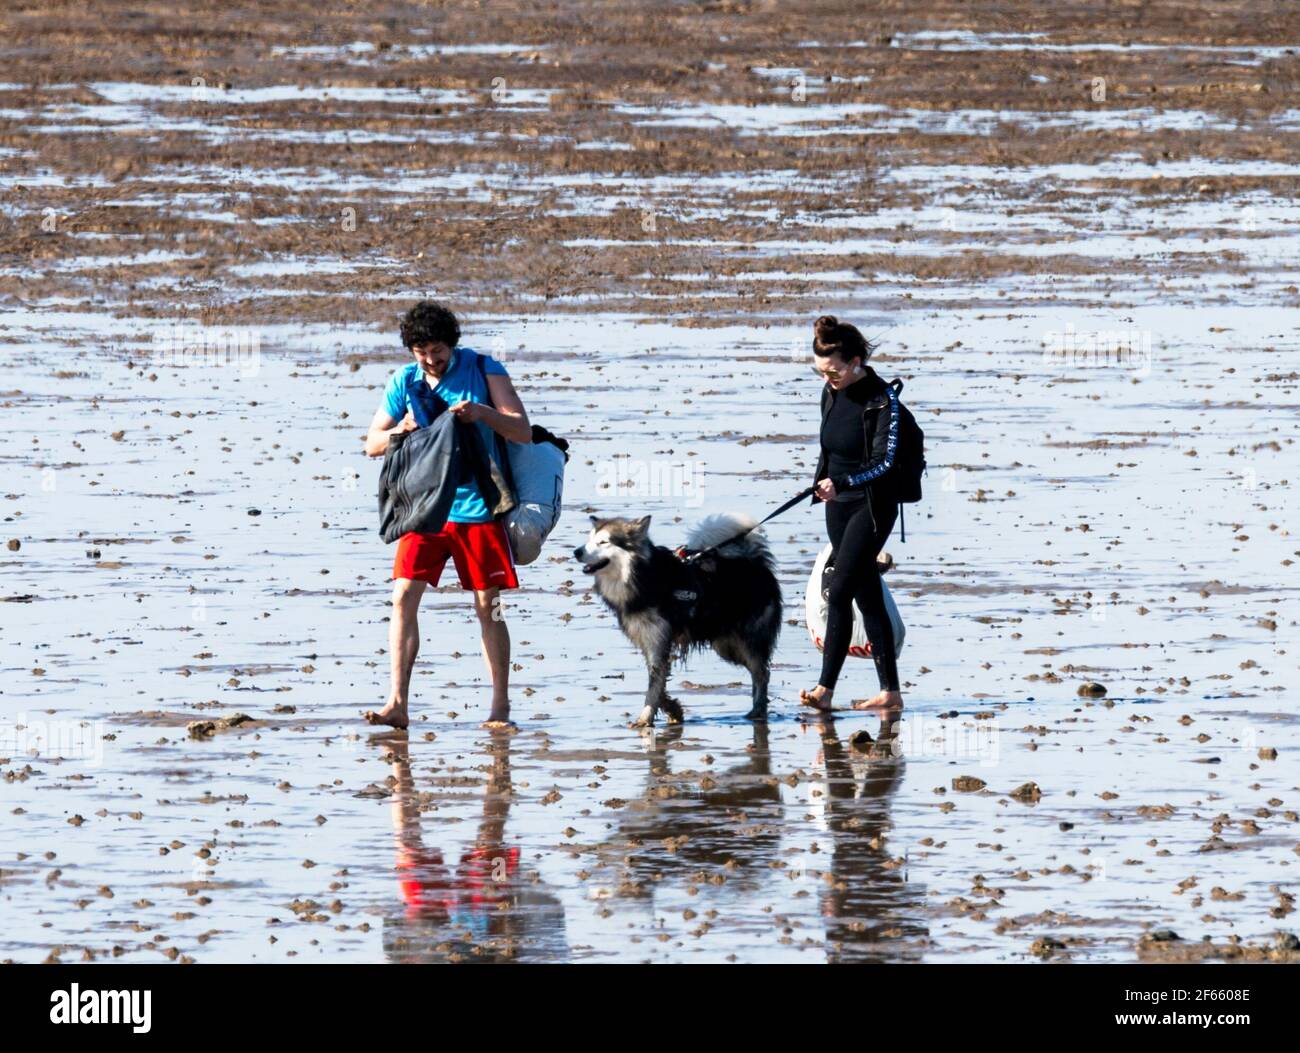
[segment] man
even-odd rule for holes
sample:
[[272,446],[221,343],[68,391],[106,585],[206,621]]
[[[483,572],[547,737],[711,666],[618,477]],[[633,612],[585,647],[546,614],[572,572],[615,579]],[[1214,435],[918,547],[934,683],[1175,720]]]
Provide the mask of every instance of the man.
[[[462,588],[473,590],[486,664],[492,681],[492,707],[484,728],[511,728],[508,688],[510,645],[508,629],[499,608],[499,591],[519,587],[505,526],[494,518],[470,472],[457,490],[446,525],[438,534],[406,534],[398,541],[393,574],[392,617],[390,627],[391,689],[384,709],[365,713],[367,722],[406,729],[411,675],[419,647],[417,609],[427,585],[437,585],[448,558],[454,562]],[[392,435],[413,430],[428,412],[414,410],[413,399],[425,406],[426,384],[460,422],[478,427],[490,456],[497,457],[494,433],[514,442],[531,443],[531,427],[523,406],[503,365],[459,344],[460,327],[453,313],[440,303],[423,300],[408,311],[401,323],[401,340],[414,359],[390,378],[365,440],[365,452],[372,457],[383,456]]]

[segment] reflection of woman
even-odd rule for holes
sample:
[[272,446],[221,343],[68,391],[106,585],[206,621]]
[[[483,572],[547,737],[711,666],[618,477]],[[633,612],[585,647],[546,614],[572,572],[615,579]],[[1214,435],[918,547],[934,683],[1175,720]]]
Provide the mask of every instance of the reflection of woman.
[[891,404],[885,383],[867,363],[874,348],[855,327],[823,315],[815,324],[814,370],[826,380],[821,403],[821,451],[815,477],[816,497],[825,503],[825,517],[834,567],[828,594],[828,615],[821,675],[815,688],[801,692],[801,702],[824,712],[832,709],[832,697],[852,638],[854,601],[861,610],[879,681],[880,693],[854,708],[882,707],[895,712],[903,707],[895,655],[895,639],[886,609],[877,559],[899,513],[892,475],[897,431],[891,428]]
[[409,760],[409,742],[403,737],[383,740],[393,753],[394,789],[392,807],[399,886],[406,909],[403,918],[385,919],[385,951],[397,961],[460,960],[562,960],[568,957],[564,936],[563,909],[558,900],[520,880],[518,847],[505,845],[505,826],[512,794],[508,736],[494,736],[489,748],[492,764],[484,797],[483,813],[474,844],[464,850],[454,871],[446,864],[441,850],[424,846],[420,826],[420,811]]

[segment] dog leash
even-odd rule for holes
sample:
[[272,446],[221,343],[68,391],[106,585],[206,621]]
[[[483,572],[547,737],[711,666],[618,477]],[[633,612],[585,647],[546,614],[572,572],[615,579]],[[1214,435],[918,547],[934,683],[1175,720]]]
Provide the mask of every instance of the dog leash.
[[704,549],[694,552],[688,552],[684,546],[675,551],[677,556],[683,563],[692,563],[711,553],[715,552],[720,548],[744,538],[749,533],[788,510],[814,493],[816,486],[809,486],[784,503],[753,526],[724,541]]

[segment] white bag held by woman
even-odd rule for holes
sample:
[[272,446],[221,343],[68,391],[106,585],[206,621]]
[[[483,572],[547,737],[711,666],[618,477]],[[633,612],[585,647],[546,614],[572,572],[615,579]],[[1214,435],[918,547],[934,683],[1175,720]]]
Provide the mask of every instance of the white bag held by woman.
[[[814,644],[818,651],[822,651],[827,628],[828,602],[823,591],[823,576],[834,546],[828,543],[818,555],[807,584],[805,601],[807,625]],[[861,613],[856,602],[853,606],[853,628],[848,654],[855,657],[871,658],[870,647]],[[901,655],[905,634],[905,627],[887,584],[882,580],[883,600],[892,627],[895,644],[895,657]]]
[[543,544],[558,522],[562,508],[563,475],[567,454],[567,442],[554,436],[544,428],[534,425],[533,442],[529,444],[506,442],[511,477],[517,503],[504,519],[516,565],[527,565],[538,559]]

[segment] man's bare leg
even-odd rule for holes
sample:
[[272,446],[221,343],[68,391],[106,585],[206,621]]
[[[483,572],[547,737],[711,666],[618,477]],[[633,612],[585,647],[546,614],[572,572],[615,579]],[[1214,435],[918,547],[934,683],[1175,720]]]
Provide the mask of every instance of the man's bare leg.
[[409,724],[408,709],[409,691],[413,668],[419,650],[418,607],[428,582],[402,578],[394,582],[389,638],[391,671],[391,686],[388,700],[382,711],[365,713],[365,718],[369,724],[385,725],[405,729]]
[[483,653],[492,683],[492,702],[489,716],[482,726],[488,728],[513,727],[510,717],[509,684],[510,660],[510,638],[498,587],[483,590],[475,590],[475,606],[480,625]]

